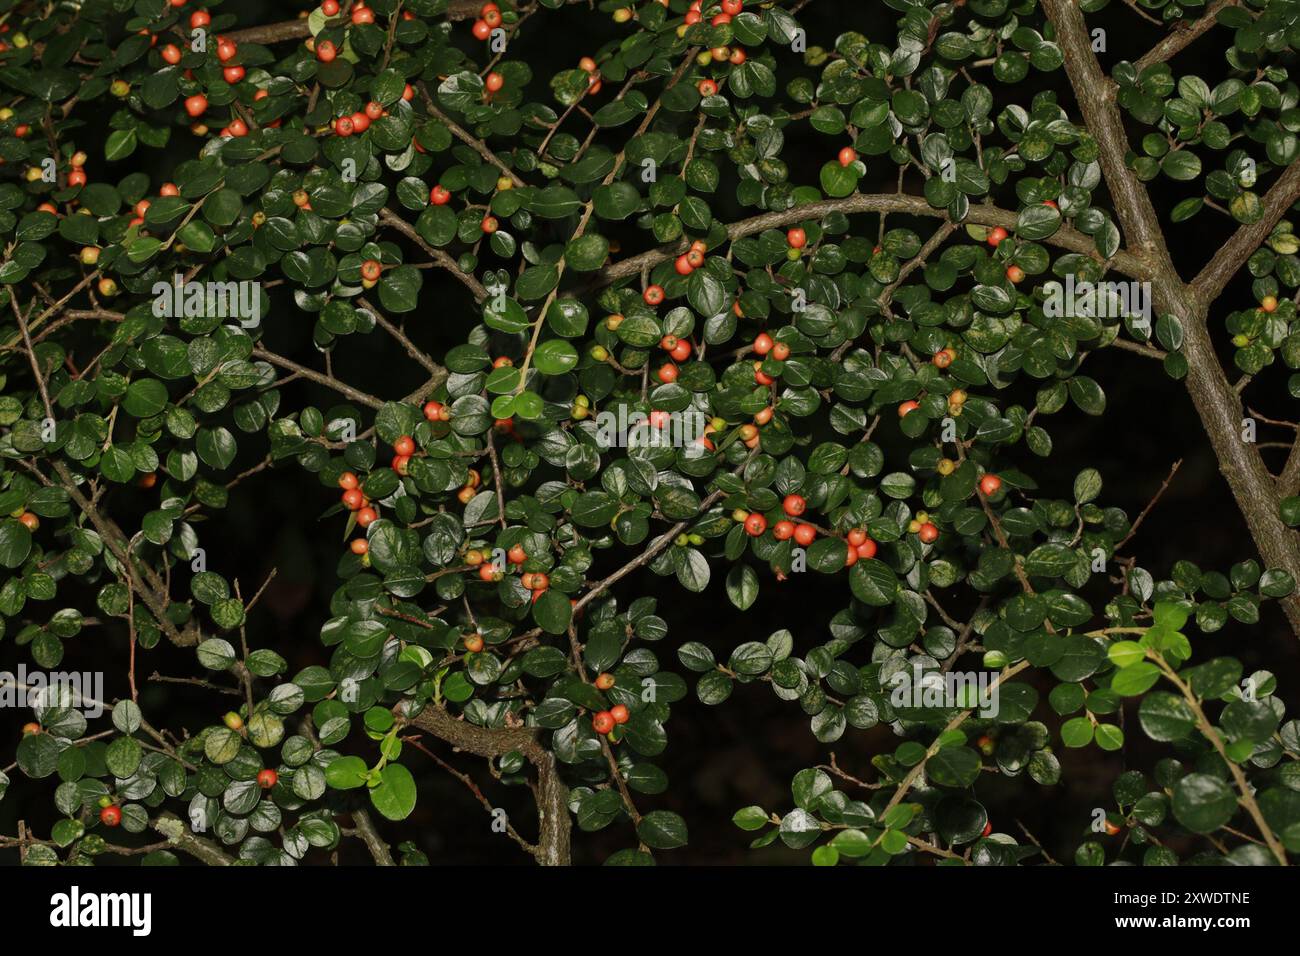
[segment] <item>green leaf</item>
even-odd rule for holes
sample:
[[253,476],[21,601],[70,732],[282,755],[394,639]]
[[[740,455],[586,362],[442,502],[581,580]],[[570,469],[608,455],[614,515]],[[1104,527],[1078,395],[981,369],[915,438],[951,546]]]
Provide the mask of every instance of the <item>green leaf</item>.
[[116,130],[109,134],[105,142],[105,159],[111,162],[123,159],[130,155],[134,152],[137,142],[136,132],[132,130]]
[[737,564],[729,571],[726,582],[726,588],[728,597],[733,605],[743,611],[748,609],[755,601],[759,592],[759,583],[757,575],[747,564]]
[[408,817],[415,807],[417,795],[416,785],[410,771],[400,764],[390,763],[380,773],[380,784],[369,790],[371,802],[381,815],[390,820],[399,821]]
[[656,849],[674,849],[686,845],[688,838],[686,823],[680,815],[669,811],[652,811],[644,816],[637,828],[637,835],[646,845]]
[[1237,799],[1231,787],[1219,778],[1202,773],[1191,773],[1179,780],[1173,790],[1172,807],[1175,816],[1182,825],[1196,833],[1207,834],[1216,831],[1231,820],[1237,810]]

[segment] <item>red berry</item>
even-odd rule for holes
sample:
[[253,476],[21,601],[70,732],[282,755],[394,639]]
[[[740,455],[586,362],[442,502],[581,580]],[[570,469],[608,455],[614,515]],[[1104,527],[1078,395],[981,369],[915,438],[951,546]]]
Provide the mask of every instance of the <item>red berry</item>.
[[320,6],[321,11],[325,16],[330,17],[336,16],[339,12],[340,8],[340,3],[336,0],[323,0]]
[[686,255],[681,255],[675,260],[674,267],[677,274],[685,276],[690,274],[695,270]]
[[900,418],[905,416],[919,407],[919,402],[914,400],[910,400],[900,404],[898,408],[898,414]]
[[764,356],[771,352],[775,344],[774,340],[766,333],[760,333],[755,339],[753,345],[753,351],[760,356]]
[[999,226],[993,228],[987,236],[986,241],[990,246],[996,247],[1009,236],[1007,230]]
[[100,814],[100,819],[103,824],[109,827],[116,827],[121,823],[122,815],[121,808],[111,805],[101,809]]
[[615,686],[616,681],[615,676],[607,672],[603,672],[597,676],[594,682],[595,687],[603,692]]
[[358,538],[351,541],[349,547],[353,554],[360,556],[368,553],[368,541],[364,538]]
[[173,65],[179,63],[182,58],[182,51],[175,44],[169,44],[164,46],[161,52],[162,59],[167,63]]
[[678,367],[673,363],[669,362],[660,367],[657,373],[658,379],[665,384],[674,382],[677,380],[679,372]]
[[772,358],[777,361],[785,361],[790,356],[790,349],[789,345],[783,342],[776,342],[773,347],[771,353]]
[[924,522],[918,532],[918,536],[923,543],[929,544],[934,542],[939,536],[939,531],[936,526],[929,522]]
[[806,500],[801,496],[797,494],[788,494],[783,501],[783,509],[788,516],[797,517],[803,514],[806,509]]
[[628,707],[623,704],[618,704],[610,709],[609,713],[616,724],[625,724],[630,718],[630,713]]
[[798,544],[805,547],[811,544],[816,538],[817,533],[815,528],[811,525],[802,523],[795,528],[794,539]]
[[487,40],[491,36],[492,29],[485,20],[480,19],[475,21],[472,27],[472,35],[477,39],[481,41]]
[[259,787],[263,789],[270,789],[275,786],[278,780],[278,774],[275,770],[267,768],[260,771],[257,776],[257,782]]
[[683,362],[690,358],[692,348],[691,343],[687,340],[683,339],[678,341],[677,345],[670,351],[670,355],[676,362]]
[[615,725],[615,719],[610,711],[600,711],[593,716],[592,725],[594,731],[598,734],[604,735],[612,731]]
[[377,519],[377,512],[371,507],[363,507],[357,513],[356,519],[359,526],[363,528],[367,527]]
[[[474,653],[478,653],[482,651],[484,647],[484,642],[482,637],[478,632],[464,637],[464,645],[467,651]],[[490,567],[490,565],[485,565],[485,567]]]
[[337,48],[333,42],[326,40],[316,45],[315,51],[317,59],[324,63],[330,63],[337,57]]
[[932,357],[932,362],[935,367],[942,369],[948,367],[956,357],[956,353],[954,349],[950,348],[944,348],[934,353]]
[[980,490],[983,495],[987,497],[991,496],[997,493],[1002,484],[1001,478],[994,474],[985,474],[980,481]]
[[664,301],[665,295],[664,289],[660,285],[654,284],[646,288],[643,293],[643,299],[645,303],[652,306],[656,306],[660,304]]
[[184,107],[189,116],[193,117],[197,117],[201,115],[206,111],[208,104],[207,97],[201,94],[197,94],[187,98],[184,102]]
[[436,185],[431,189],[430,196],[430,201],[435,205],[443,205],[450,201],[451,195],[450,191],[440,185]]
[[795,530],[795,526],[793,522],[783,520],[776,523],[772,528],[773,536],[779,541],[784,541],[789,539],[794,536]]
[[721,4],[722,12],[730,16],[734,16],[740,13],[743,8],[743,0],[724,0]]
[[701,97],[707,98],[716,94],[718,90],[716,82],[710,79],[701,79],[697,85],[697,89]]
[[200,9],[193,12],[190,17],[190,27],[193,29],[208,26],[211,22],[211,15],[205,10]]
[[353,7],[351,15],[352,24],[359,25],[373,23],[375,18],[374,11],[367,7],[358,5]]
[[521,545],[517,544],[510,548],[507,555],[510,562],[514,564],[522,564],[527,559],[528,555]]
[[986,837],[990,835],[992,831],[992,827],[991,822],[986,822],[981,834],[981,837]]
[[787,231],[787,242],[790,248],[796,249],[800,249],[806,246],[807,240],[806,234],[804,230],[800,228],[793,228]]
[[348,471],[344,471],[339,477],[337,481],[339,487],[345,490],[355,489],[359,487],[359,480],[355,473]]
[[856,548],[859,558],[868,559],[874,558],[877,551],[877,544],[872,538],[868,538]]
[[767,523],[766,519],[763,515],[756,513],[752,513],[745,518],[744,523],[744,530],[750,535],[756,537],[762,535],[767,527]]
[[838,152],[838,162],[843,167],[851,166],[858,158],[856,151],[851,147],[846,146]]
[[344,491],[341,497],[342,502],[348,510],[356,511],[362,508],[364,504],[365,496],[359,488],[353,487]]
[[1006,276],[1011,283],[1017,284],[1025,279],[1025,274],[1022,268],[1013,264],[1006,269]]
[[504,84],[504,77],[500,74],[495,72],[491,72],[485,77],[484,84],[488,92],[496,92],[503,88]]

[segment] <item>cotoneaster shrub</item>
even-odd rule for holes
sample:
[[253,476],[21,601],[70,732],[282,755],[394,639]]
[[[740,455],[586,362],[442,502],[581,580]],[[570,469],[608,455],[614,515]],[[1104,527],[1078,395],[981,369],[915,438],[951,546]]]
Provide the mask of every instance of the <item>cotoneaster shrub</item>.
[[[249,26],[215,3],[103,0],[46,6],[19,0],[0,26],[3,396],[0,400],[0,602],[5,667],[72,671],[88,630],[115,651],[130,692],[112,700],[45,698],[6,771],[42,781],[62,818],[48,831],[3,838],[28,863],[82,862],[146,845],[143,862],[320,863],[341,840],[360,838],[378,864],[424,861],[403,824],[421,798],[410,768],[448,744],[477,756],[487,811],[495,788],[529,785],[538,819],[492,819],[542,864],[568,863],[573,832],[615,827],[627,846],[609,862],[642,863],[688,842],[688,820],[655,804],[671,783],[655,761],[672,740],[672,707],[688,693],[723,708],[737,684],[765,683],[824,746],[887,723],[898,743],[854,764],[804,769],[784,805],[738,808],[734,838],[806,849],[814,862],[1009,864],[1044,860],[1034,842],[989,821],[979,779],[996,773],[1046,800],[1061,777],[1061,748],[1125,749],[1141,735],[1148,759],[1113,780],[1113,802],[1079,824],[1076,861],[1285,863],[1300,847],[1300,731],[1269,672],[1249,674],[1208,635],[1225,627],[1243,641],[1274,599],[1298,628],[1300,453],[1266,463],[1244,402],[1300,391],[1296,313],[1299,90],[1290,76],[1300,8],[1290,2],[1142,3],[1106,13],[1159,41],[1135,63],[1116,59],[1092,27],[1105,0],[844,3],[838,35],[805,35],[798,2],[584,3],[604,38],[573,68],[542,72],[510,53],[517,34],[547,30],[563,0],[483,5],[457,0],[328,1],[297,21]],[[1253,538],[1216,568],[1143,566],[1137,517],[1108,506],[1099,471],[1053,454],[1050,417],[1071,403],[1108,429],[1124,427],[1089,368],[1122,361],[1183,381]],[[249,643],[257,587],[202,543],[234,485],[263,478],[291,467],[347,543],[314,664],[291,673],[284,645]],[[623,580],[644,569],[736,605],[737,633],[668,635],[655,603]],[[191,649],[193,692],[216,701],[207,726],[178,726],[139,707],[139,687],[162,643]],[[810,634],[796,622],[745,618],[760,589],[803,570],[835,580],[843,601],[828,633]],[[331,358],[360,337],[389,339],[389,361],[419,367],[426,382],[410,394],[375,394],[335,376]],[[1199,262],[1173,262],[1165,234],[1193,227],[1226,237]],[[310,322],[318,355],[290,358],[266,344],[268,327]],[[810,169],[782,158],[789,129],[817,133],[825,162]],[[302,380],[335,393],[330,407],[289,407],[280,388]],[[1077,284],[1131,280],[1128,316]],[[943,679],[983,673],[997,713]],[[460,343],[430,355],[414,330],[433,323]],[[1157,210],[1145,184],[1173,181],[1182,201]],[[1207,31],[1220,46],[1198,62],[1182,51]],[[1255,301],[1220,298],[1244,269]],[[628,448],[628,433],[676,436]]]

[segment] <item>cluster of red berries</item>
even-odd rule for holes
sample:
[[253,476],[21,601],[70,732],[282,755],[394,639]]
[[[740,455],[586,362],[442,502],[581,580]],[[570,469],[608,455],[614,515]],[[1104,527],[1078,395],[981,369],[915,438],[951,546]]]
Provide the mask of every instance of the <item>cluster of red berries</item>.
[[[742,0],[724,0],[721,4],[721,11],[710,20],[710,25],[715,27],[731,22],[732,18],[742,12],[744,5]],[[687,26],[693,25],[700,22],[703,18],[702,9],[702,0],[692,0],[684,19]]]
[[[596,712],[593,716],[592,721],[593,730],[598,734],[608,734],[618,725],[627,723],[630,718],[630,712],[626,705],[617,704],[609,709]],[[596,688],[602,691],[610,690],[616,683],[615,677],[608,673],[602,673],[593,681]]]
[[920,541],[925,544],[930,544],[936,541],[940,535],[939,529],[931,522],[927,513],[920,510],[913,519],[909,522],[908,531],[917,535]]
[[760,333],[753,342],[753,351],[762,358],[753,362],[755,382],[763,386],[770,386],[775,382],[775,378],[763,371],[764,359],[769,356],[777,362],[783,362],[790,356],[790,347],[786,343],[776,341],[766,333]]
[[501,26],[503,19],[498,4],[489,1],[481,7],[479,17],[473,24],[471,31],[474,37],[482,42],[489,39],[493,30]]
[[595,60],[589,56],[585,56],[580,59],[577,67],[587,73],[588,77],[588,87],[586,93],[588,95],[594,95],[600,92],[602,88],[602,81],[598,66]]
[[798,545],[805,547],[811,545],[817,536],[817,529],[812,525],[804,522],[796,523],[788,519],[800,517],[806,511],[806,501],[801,495],[789,494],[783,499],[782,506],[787,519],[779,521],[772,528],[773,537],[780,542],[793,538]]
[[345,508],[355,513],[357,523],[361,528],[366,528],[377,519],[378,515],[370,500],[360,488],[360,482],[357,475],[350,471],[345,471],[338,478],[338,485],[342,490],[341,501]]
[[[786,517],[772,525],[772,535],[778,541],[794,540],[800,546],[807,547],[816,541],[818,529],[810,523],[792,520],[800,518],[807,510],[807,501],[800,495],[792,493],[785,496],[782,502],[782,509]],[[879,546],[862,529],[854,528],[845,535],[846,549],[846,567],[851,567],[860,559],[870,559],[875,557]],[[759,537],[768,530],[768,522],[763,514],[736,509],[733,513],[733,519],[742,523],[746,533],[753,537]]]
[[703,240],[694,240],[687,252],[677,257],[674,264],[675,271],[683,277],[688,276],[696,269],[704,265],[707,245]]
[[659,344],[661,349],[667,352],[672,361],[667,362],[658,369],[656,376],[660,382],[667,384],[677,381],[679,370],[677,363],[684,362],[690,357],[692,350],[691,341],[669,334],[662,337]]
[[365,132],[373,121],[387,115],[387,111],[377,102],[371,101],[366,104],[364,108],[351,114],[335,118],[331,124],[336,135],[345,137]]

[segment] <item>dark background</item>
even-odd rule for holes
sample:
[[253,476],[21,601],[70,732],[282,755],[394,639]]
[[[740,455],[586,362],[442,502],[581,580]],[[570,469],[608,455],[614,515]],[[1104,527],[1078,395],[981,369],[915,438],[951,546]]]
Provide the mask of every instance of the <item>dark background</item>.
[[[1051,460],[1036,459],[1019,445],[1010,456],[1039,481],[1042,496],[1069,497],[1075,473],[1090,465],[1104,476],[1103,504],[1123,507],[1133,518],[1155,493],[1175,459],[1184,462],[1169,490],[1127,550],[1159,579],[1181,558],[1218,571],[1256,554],[1184,389],[1152,361],[1116,349],[1090,357],[1084,370],[1103,385],[1109,402],[1104,418],[1089,418],[1071,407],[1042,421],[1056,443]],[[791,807],[789,780],[798,770],[825,762],[831,749],[848,772],[874,780],[869,758],[900,743],[885,727],[849,733],[830,748],[817,744],[797,704],[780,702],[764,685],[741,686],[722,707],[704,707],[692,694],[673,707],[669,748],[657,761],[669,774],[672,786],[664,795],[638,797],[640,810],[671,809],[683,814],[691,830],[688,848],[658,856],[668,864],[802,862],[807,852],[746,850],[749,837],[729,822],[736,809],[752,803],[783,813]],[[250,646],[274,648],[289,660],[290,672],[327,658],[318,639],[342,551],[338,520],[319,520],[334,497],[292,462],[236,487],[227,510],[198,527],[211,569],[238,580],[248,597],[274,568],[279,572],[249,622]],[[617,586],[621,603],[643,594],[657,595],[670,635],[654,649],[666,666],[677,669],[676,648],[688,640],[702,640],[723,657],[737,644],[787,626],[796,636],[796,655],[826,640],[826,622],[847,603],[843,578],[806,574],[778,586],[761,567],[762,595],[749,613],[737,613],[721,591],[725,565],[719,557],[712,586],[702,595],[685,600],[676,583],[642,571]],[[996,829],[1019,834],[1014,821],[1021,820],[1059,861],[1070,861],[1096,806],[1111,807],[1110,788],[1127,756],[1058,748],[1064,780],[1052,789],[990,775],[978,788]],[[512,842],[490,830],[489,817],[463,786],[412,750],[405,761],[419,777],[421,796],[414,816],[403,825],[380,823],[390,842],[413,838],[437,863],[522,863],[528,859]],[[536,98],[544,100],[545,79],[620,32],[603,14],[578,6],[534,16],[508,53],[533,65]],[[1273,670],[1285,701],[1298,700],[1295,638],[1271,601],[1255,628],[1234,622],[1204,638],[1188,627],[1199,656],[1232,653],[1247,667]],[[423,382],[423,373],[380,333],[352,337],[333,355],[336,376],[384,398],[399,398]],[[406,331],[435,357],[462,340],[479,316],[464,287],[437,271],[425,272],[427,307],[407,317]],[[799,14],[812,44],[831,46],[838,31],[853,28],[880,42],[892,38],[895,14],[882,4],[817,0]],[[140,702],[151,722],[175,729],[216,722],[232,698],[191,688],[144,682]],[[112,627],[86,630],[69,647],[63,667],[106,668],[107,696],[125,695],[125,632]],[[51,780],[31,782],[12,769],[13,784],[0,806],[0,832],[13,834],[21,817],[42,834],[55,819]],[[1194,274],[1233,228],[1227,219],[1209,210],[1170,231],[1171,247],[1187,278]],[[1089,21],[1109,31],[1103,67],[1139,56],[1159,38],[1159,30],[1117,3]],[[311,341],[312,320],[283,301],[265,324],[269,347],[313,367],[322,367]],[[536,832],[530,793],[494,784],[479,761],[432,742],[442,756],[472,774],[526,835]],[[840,145],[795,123],[786,130],[786,159],[795,182],[815,182],[820,163]],[[1176,72],[1200,72],[1213,85],[1225,76],[1223,33],[1211,32],[1178,57]],[[594,835],[574,831],[574,862],[595,863],[635,841],[629,826],[622,822]],[[1270,417],[1287,418],[1284,372],[1273,368],[1247,390],[1246,402]],[[165,645],[143,655],[138,674],[195,675],[194,655]],[[1028,108],[1033,93],[1047,85],[1063,91],[1064,73],[1036,73],[1011,89],[998,89],[986,69],[977,78],[994,86],[999,107],[1011,99]],[[168,151],[145,152],[118,166],[142,163],[158,182],[193,145],[182,128]],[[282,411],[335,405],[335,395],[298,381],[285,388]],[[129,487],[110,492],[107,506],[127,528],[147,506],[147,497]],[[242,26],[292,17],[301,5],[237,3]],[[1127,760],[1147,768],[1169,751],[1146,742],[1129,713]],[[871,159],[862,191],[891,191],[897,170],[883,157]],[[1228,311],[1251,301],[1248,280],[1237,279],[1210,316],[1217,331]],[[1190,187],[1165,181],[1151,185],[1157,209],[1168,210]],[[726,178],[714,201],[715,215],[730,220],[754,214],[733,204]],[[793,54],[783,53],[778,80],[814,73]],[[264,449],[247,438],[232,473],[255,462]],[[0,763],[11,761],[22,713],[0,744]],[[1009,389],[1004,398],[1032,406],[1033,383]],[[890,217],[889,227],[910,225],[927,237],[935,222]],[[954,616],[966,611],[959,588],[942,599]],[[368,860],[356,841],[344,842],[343,861]],[[12,667],[27,655],[9,644],[0,666]],[[1286,440],[1290,433],[1261,425],[1260,441]],[[628,233],[622,254],[640,251],[647,239]],[[467,21],[456,26],[457,42],[474,51]],[[1000,206],[1016,208],[1009,187],[994,197]],[[1280,449],[1265,453],[1276,471],[1286,453]],[[872,216],[855,222],[855,229],[875,233]],[[91,592],[74,601],[85,610],[94,606]],[[585,136],[581,117],[565,129]],[[60,592],[58,607],[74,603],[73,594]],[[1044,701],[1037,716],[1055,727]],[[1067,91],[1060,102],[1077,117]],[[489,252],[481,267],[499,267]],[[851,659],[862,664],[866,644]]]

